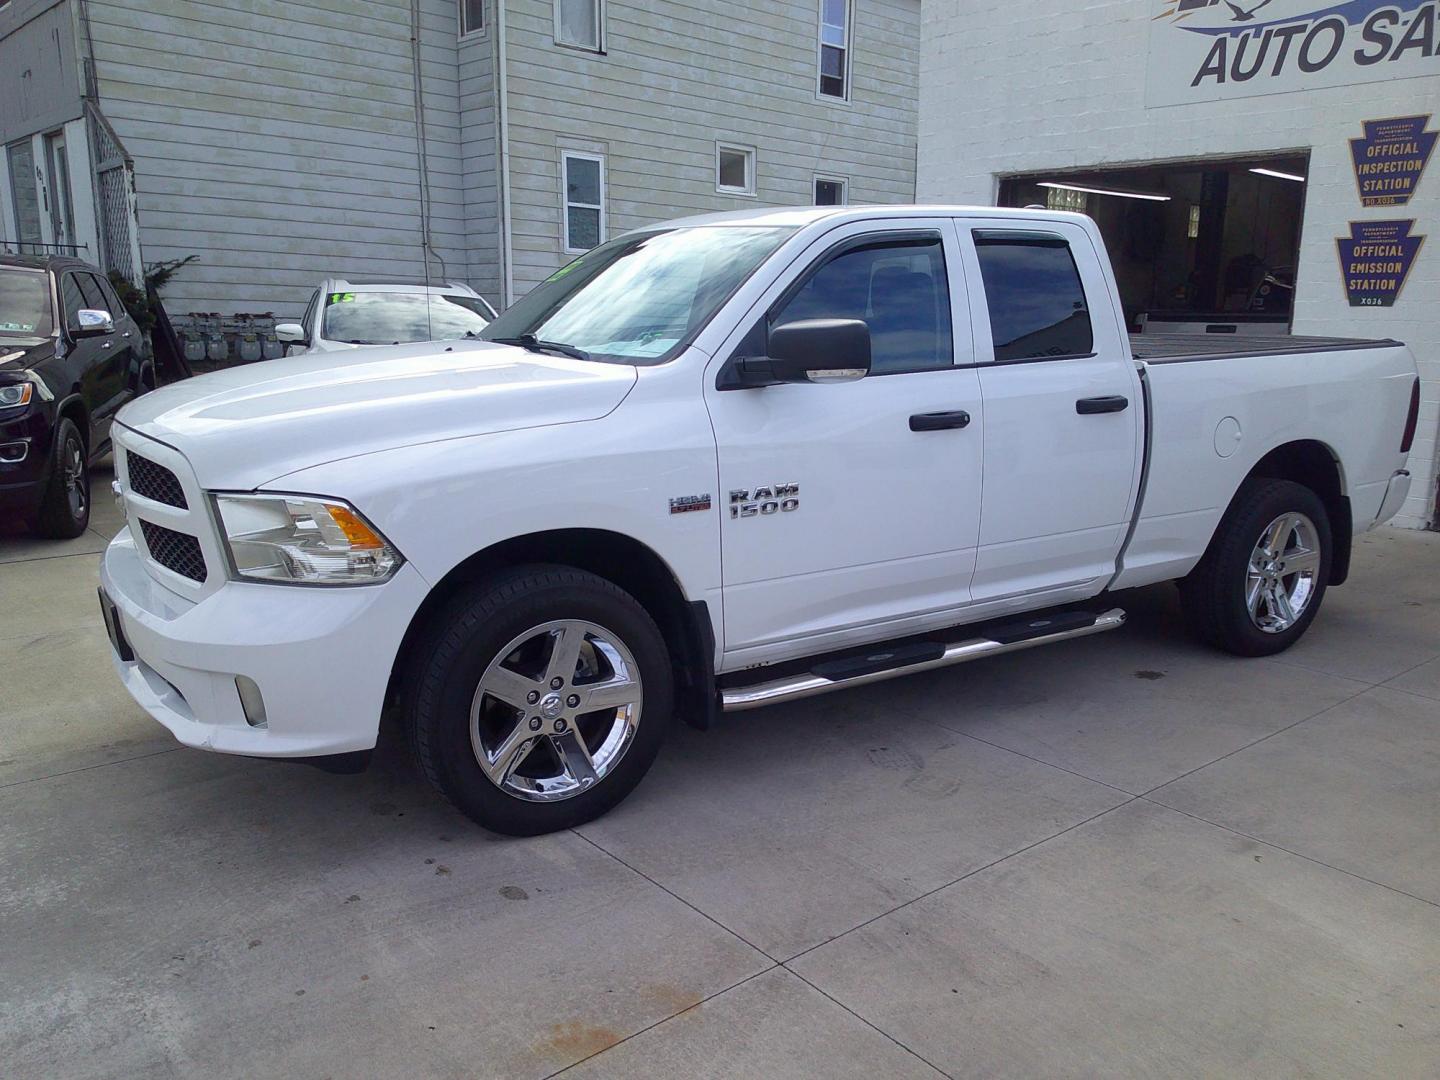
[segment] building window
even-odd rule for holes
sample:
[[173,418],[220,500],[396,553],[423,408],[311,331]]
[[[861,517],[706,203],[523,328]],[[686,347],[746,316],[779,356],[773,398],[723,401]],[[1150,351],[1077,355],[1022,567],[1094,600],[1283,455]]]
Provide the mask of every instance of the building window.
[[566,151],[563,156],[564,190],[564,240],[566,253],[581,253],[599,245],[604,240],[605,224],[604,201],[604,176],[605,160],[603,156]]
[[1087,213],[1088,199],[1087,193],[1071,188],[1046,188],[1046,209],[1083,213]]
[[756,150],[752,147],[716,143],[716,191],[723,194],[752,196],[756,194]]
[[485,28],[484,13],[485,0],[458,0],[459,20],[459,33],[462,38],[472,35],[477,35],[483,32]]
[[598,52],[602,49],[603,0],[555,0],[554,15],[554,31],[556,43]]
[[849,25],[850,21],[849,0],[819,0],[819,63],[818,90],[820,95],[846,100],[849,95]]
[[848,180],[843,177],[817,175],[814,178],[814,206],[843,206],[847,204],[847,196]]

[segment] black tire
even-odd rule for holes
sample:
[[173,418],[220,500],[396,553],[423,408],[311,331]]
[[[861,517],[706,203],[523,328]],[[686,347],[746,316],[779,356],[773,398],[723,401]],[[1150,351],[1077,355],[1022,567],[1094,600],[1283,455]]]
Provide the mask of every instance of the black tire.
[[[467,588],[441,611],[415,649],[406,682],[405,707],[417,763],[437,789],[473,821],[494,832],[517,836],[534,835],[573,827],[605,813],[628,795],[648,771],[673,723],[674,691],[670,656],[661,633],[645,609],[629,594],[597,575],[562,566],[530,565],[502,571]],[[483,770],[471,740],[471,706],[482,678],[508,645],[533,629],[560,620],[579,620],[603,628],[627,648],[638,669],[644,696],[630,743],[591,787],[556,801],[529,801],[504,789]],[[542,742],[550,728],[543,727],[537,747],[541,758],[558,762],[560,757]],[[616,712],[596,713],[602,728]]]
[[[1256,657],[1276,654],[1289,648],[1305,633],[1321,606],[1329,579],[1333,548],[1330,523],[1324,503],[1313,490],[1291,481],[1255,477],[1244,484],[1232,502],[1202,560],[1181,585],[1183,607],[1191,631],[1199,640],[1234,655]],[[1251,558],[1267,526],[1288,514],[1302,514],[1313,526],[1320,559],[1303,609],[1285,629],[1267,630],[1258,625],[1247,603]],[[1281,581],[1295,581],[1294,575]]]
[[51,466],[36,518],[36,530],[43,538],[68,539],[80,536],[89,526],[91,499],[86,446],[80,431],[72,420],[66,417],[60,420],[56,434]]

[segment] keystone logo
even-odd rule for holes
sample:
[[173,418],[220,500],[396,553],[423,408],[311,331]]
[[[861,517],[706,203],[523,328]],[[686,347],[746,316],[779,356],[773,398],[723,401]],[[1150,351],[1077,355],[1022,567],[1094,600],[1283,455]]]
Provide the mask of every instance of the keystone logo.
[[1350,236],[1336,239],[1345,292],[1350,306],[1390,307],[1395,303],[1426,237],[1413,233],[1415,220],[1400,220],[1350,222]]
[[[1190,87],[1219,86],[1292,76],[1315,76],[1331,68],[1377,69],[1361,78],[1386,78],[1391,64],[1440,57],[1440,0],[1354,0],[1322,5],[1306,0],[1171,0],[1154,20],[1168,20],[1177,30],[1211,39],[1209,45],[1190,82]],[[1421,72],[1397,71],[1392,78]]]

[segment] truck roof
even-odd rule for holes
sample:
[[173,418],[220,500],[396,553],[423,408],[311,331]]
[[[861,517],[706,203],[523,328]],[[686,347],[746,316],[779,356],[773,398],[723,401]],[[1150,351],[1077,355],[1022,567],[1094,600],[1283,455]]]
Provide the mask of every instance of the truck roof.
[[1039,209],[1022,209],[967,205],[944,205],[881,204],[819,207],[759,207],[754,209],[698,215],[668,220],[646,228],[670,228],[708,226],[746,226],[803,227],[822,220],[832,220],[838,223],[881,218],[977,216],[1031,220],[1042,218],[1092,224],[1088,216],[1070,212]]

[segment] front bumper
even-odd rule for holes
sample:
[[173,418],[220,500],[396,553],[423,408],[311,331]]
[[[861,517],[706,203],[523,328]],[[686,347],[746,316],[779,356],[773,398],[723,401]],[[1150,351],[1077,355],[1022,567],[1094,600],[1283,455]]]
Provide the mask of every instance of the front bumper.
[[0,514],[26,516],[37,510],[42,497],[50,460],[51,423],[43,410],[33,404],[16,415],[0,421],[0,474]]
[[[119,614],[120,631],[135,657],[126,661],[112,648],[112,661],[133,698],[184,745],[218,752],[261,757],[297,758],[349,753],[373,748],[392,666],[405,632],[429,587],[408,563],[386,584],[354,587],[302,587],[228,581],[196,603],[161,586],[149,575],[127,527],[109,544],[101,565],[101,586]],[[266,726],[256,728],[247,721],[235,681],[237,674],[249,677],[259,688],[265,704]]]

